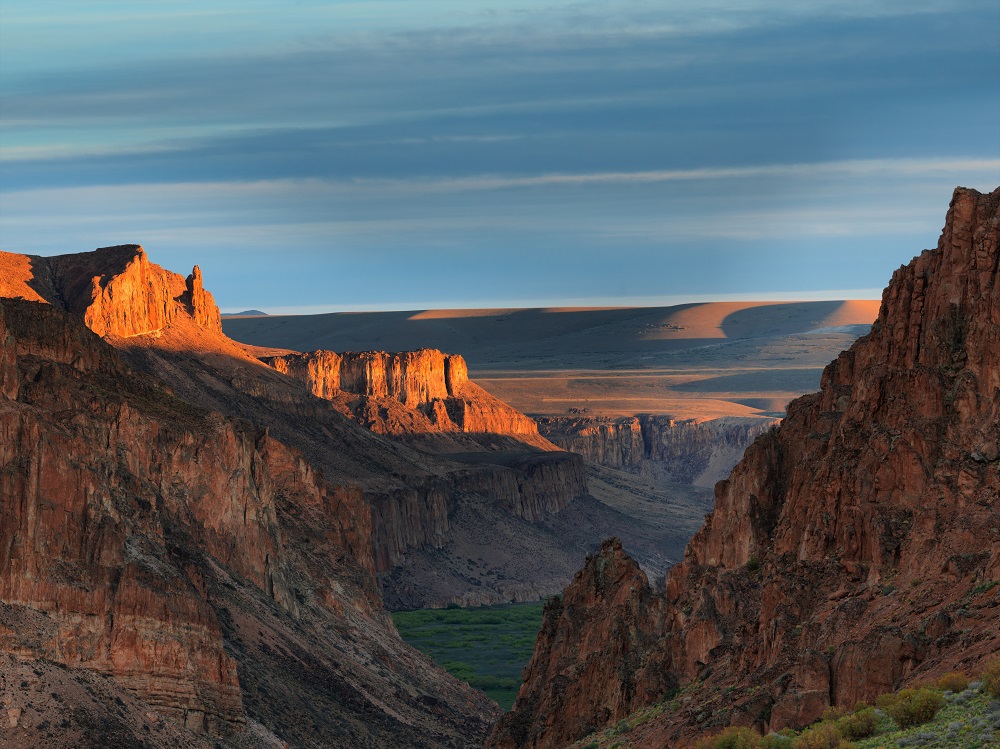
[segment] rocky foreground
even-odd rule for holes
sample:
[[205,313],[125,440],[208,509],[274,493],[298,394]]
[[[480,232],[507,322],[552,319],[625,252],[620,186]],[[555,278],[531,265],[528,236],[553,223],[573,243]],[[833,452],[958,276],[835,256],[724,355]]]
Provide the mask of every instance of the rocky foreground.
[[811,723],[830,705],[848,705],[958,667],[974,673],[978,663],[1000,648],[1000,188],[987,196],[961,187],[955,193],[937,249],[926,251],[892,276],[874,329],[824,370],[821,392],[793,401],[781,426],[758,438],[729,478],[716,487],[716,508],[686,549],[684,562],[670,571],[663,594],[652,591],[646,577],[615,541],[590,558],[561,598],[548,604],[536,651],[512,712],[500,719],[487,747],[562,747],[667,696],[681,685],[688,687],[682,708],[659,716],[628,738],[632,746],[677,746],[726,725],[750,725],[768,730]]

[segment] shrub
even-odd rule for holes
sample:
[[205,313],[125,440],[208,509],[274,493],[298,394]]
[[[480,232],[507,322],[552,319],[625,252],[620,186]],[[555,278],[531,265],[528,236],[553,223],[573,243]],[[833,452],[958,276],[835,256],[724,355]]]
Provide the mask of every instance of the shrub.
[[822,721],[835,721],[846,714],[846,709],[842,707],[831,706],[826,708],[822,715]]
[[745,727],[730,727],[714,737],[702,739],[696,744],[696,749],[760,749],[761,743],[761,737],[757,732]]
[[844,738],[851,741],[870,737],[876,732],[878,720],[874,708],[866,707],[852,714],[844,716],[836,721],[836,726]]
[[780,734],[771,733],[761,738],[760,749],[793,749],[793,745],[794,741],[792,736]]
[[980,677],[982,682],[983,688],[988,694],[995,698],[1000,699],[1000,659],[996,659],[987,664]]
[[793,743],[793,749],[848,749],[853,746],[844,741],[836,725],[832,723],[827,722],[817,724],[803,731]]
[[947,691],[958,693],[965,691],[968,687],[970,680],[965,674],[958,672],[950,672],[943,675],[938,679],[937,684],[938,688]]
[[933,719],[943,703],[943,697],[941,693],[935,690],[925,687],[917,689],[905,689],[895,694],[889,694],[881,695],[877,701],[878,706],[883,710],[902,728],[923,724]]

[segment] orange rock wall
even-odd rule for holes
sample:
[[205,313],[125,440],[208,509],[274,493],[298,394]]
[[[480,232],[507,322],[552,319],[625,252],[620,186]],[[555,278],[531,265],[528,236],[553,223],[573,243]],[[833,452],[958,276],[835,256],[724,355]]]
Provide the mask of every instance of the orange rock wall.
[[[359,396],[372,401],[358,404],[354,409],[356,419],[374,431],[386,434],[403,434],[425,431],[536,435],[539,431],[535,422],[469,381],[466,362],[460,355],[447,355],[432,349],[397,353],[375,352],[352,352],[338,354],[326,350],[261,358],[266,364],[305,383],[316,397],[334,400],[338,395]],[[384,399],[397,401],[416,413],[408,417],[393,410],[387,410]]]
[[180,315],[187,314],[204,330],[221,334],[221,317],[212,295],[203,288],[200,268],[196,267],[187,279],[150,262],[143,248],[137,244],[98,249],[94,252],[46,257],[28,256],[0,253],[0,267],[11,272],[0,284],[0,296],[42,300],[83,317],[85,324],[98,335],[126,338],[162,330]]

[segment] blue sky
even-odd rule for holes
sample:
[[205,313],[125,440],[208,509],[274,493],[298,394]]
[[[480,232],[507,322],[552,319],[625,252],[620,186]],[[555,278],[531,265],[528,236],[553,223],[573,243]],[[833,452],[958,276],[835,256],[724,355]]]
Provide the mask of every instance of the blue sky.
[[957,184],[988,190],[1000,185],[1000,6],[994,1],[808,2],[712,0],[492,1],[106,2],[5,0],[0,6],[0,244],[5,250],[50,255],[127,242],[143,243],[155,261],[184,273],[198,262],[223,309],[307,310],[586,304],[667,303],[694,298],[821,298],[877,295],[894,268],[937,240],[951,191]]

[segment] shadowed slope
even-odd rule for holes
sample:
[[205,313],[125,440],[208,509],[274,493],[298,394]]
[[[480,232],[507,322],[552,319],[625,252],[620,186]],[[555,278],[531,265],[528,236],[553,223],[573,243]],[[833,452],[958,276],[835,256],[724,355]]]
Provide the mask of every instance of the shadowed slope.
[[[829,704],[848,705],[958,666],[972,672],[979,661],[1000,651],[996,612],[1000,570],[1000,188],[987,196],[960,187],[955,193],[937,249],[925,252],[893,274],[873,330],[824,370],[821,392],[794,400],[781,427],[757,439],[728,479],[717,486],[715,510],[688,546],[683,563],[670,570],[665,596],[649,597],[637,574],[626,578],[641,604],[620,608],[615,597],[599,597],[567,619],[554,603],[515,707],[494,729],[488,747],[552,747],[567,744],[664,696],[664,675],[690,687],[680,708],[659,714],[632,742],[641,748],[674,745],[727,724],[752,724],[768,730],[813,722]],[[568,589],[563,600],[575,600],[600,585],[599,570],[623,563],[617,547],[607,545]],[[646,634],[634,644],[628,667],[615,671],[610,621],[618,631]],[[611,702],[599,697],[610,692],[620,696]]]

